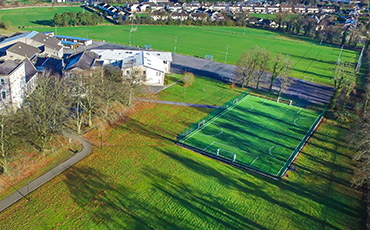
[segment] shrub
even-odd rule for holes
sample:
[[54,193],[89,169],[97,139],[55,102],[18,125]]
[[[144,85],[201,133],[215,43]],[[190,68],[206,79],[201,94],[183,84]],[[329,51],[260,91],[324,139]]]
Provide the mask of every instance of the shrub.
[[186,72],[185,70],[184,76],[182,80],[183,86],[186,87],[192,85],[192,84],[194,80],[194,74],[189,72]]

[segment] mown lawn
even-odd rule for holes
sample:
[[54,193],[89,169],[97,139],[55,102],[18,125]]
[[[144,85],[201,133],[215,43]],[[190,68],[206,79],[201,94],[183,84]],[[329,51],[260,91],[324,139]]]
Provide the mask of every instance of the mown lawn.
[[10,27],[25,28],[30,28],[43,27],[47,26],[49,31],[51,29],[50,26],[53,26],[53,19],[56,12],[60,14],[64,12],[79,12],[83,10],[81,7],[77,6],[73,7],[72,5],[67,7],[38,7],[28,8],[12,9],[0,10],[0,21],[5,23],[10,22]]
[[[155,104],[140,104],[135,108],[136,112],[126,119],[123,125],[105,133],[103,148],[95,147],[93,153],[81,162],[46,184],[31,194],[32,201],[28,203],[23,200],[19,202],[0,214],[0,225],[2,229],[105,229],[149,229],[272,229],[362,229],[365,209],[361,201],[361,192],[350,187],[350,180],[354,166],[351,156],[351,151],[346,146],[343,137],[346,130],[333,121],[329,120],[322,124],[294,164],[296,171],[288,173],[289,177],[280,182],[245,172],[180,147],[175,144],[175,135],[210,111],[205,109]],[[227,85],[202,78],[196,78],[196,83],[182,91],[200,91],[191,95],[181,93],[182,86],[176,86],[161,93],[160,100],[185,101],[220,105],[239,93],[231,90]],[[90,135],[99,147],[98,138]]]
[[[227,63],[235,64],[244,50],[248,50],[255,46],[263,47],[275,55],[280,52],[284,55],[289,55],[290,59],[293,63],[293,68],[291,75],[298,78],[313,77],[315,82],[323,83],[329,85],[333,85],[332,78],[333,70],[338,58],[340,52],[340,48],[325,45],[321,46],[316,42],[310,39],[303,39],[296,36],[285,35],[270,31],[257,29],[236,27],[218,27],[172,26],[165,26],[139,25],[137,31],[132,33],[132,45],[144,47],[146,44],[150,44],[153,49],[168,51],[174,51],[175,39],[177,35],[177,53],[203,57],[208,54],[213,56],[213,60],[224,63],[226,50],[226,46],[229,45]],[[129,39],[131,26],[123,26],[105,25],[103,26],[76,27],[58,28],[58,34],[84,37],[88,34],[89,38],[97,40],[129,45]],[[355,51],[345,50],[342,57],[342,61],[347,60],[355,63],[358,54]],[[38,31],[50,30],[50,28],[39,28]]]

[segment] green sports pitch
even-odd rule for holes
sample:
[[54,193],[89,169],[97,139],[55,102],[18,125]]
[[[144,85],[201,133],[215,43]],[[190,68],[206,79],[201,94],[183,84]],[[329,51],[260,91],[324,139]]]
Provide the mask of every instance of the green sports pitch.
[[311,135],[321,120],[323,113],[321,113],[303,108],[246,94],[234,99],[227,103],[222,108],[196,123],[188,129],[183,131],[178,137],[178,143],[184,146],[205,154],[227,162],[256,172],[274,178],[281,178],[285,173],[289,166]]

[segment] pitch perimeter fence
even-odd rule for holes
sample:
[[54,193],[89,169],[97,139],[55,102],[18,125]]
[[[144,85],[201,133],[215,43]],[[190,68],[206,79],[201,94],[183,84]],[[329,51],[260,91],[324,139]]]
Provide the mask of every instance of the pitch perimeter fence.
[[301,140],[300,142],[294,150],[291,155],[281,169],[277,174],[277,175],[279,178],[283,176],[286,172],[291,164],[294,160],[298,154],[302,149],[308,140],[316,129],[320,123],[326,111],[327,107],[325,107],[321,113],[318,116],[314,122],[308,130],[305,135]]
[[210,120],[233,105],[238,101],[240,100],[249,94],[249,89],[248,89],[237,96],[230,100],[220,107],[214,110],[210,113],[181,132],[177,135],[177,141],[181,141],[183,139],[191,133],[205,124]]
[[199,128],[200,128],[210,120],[224,111],[249,94],[248,90],[227,102],[221,107],[213,111],[209,114],[192,125],[177,135],[177,143],[182,146],[202,154],[221,161],[245,170],[251,171],[258,174],[268,177],[275,180],[280,180],[283,175],[285,174],[292,163],[309,139],[320,123],[326,111],[327,107],[324,108],[310,127],[306,133],[282,167],[276,174],[272,174],[261,170],[258,168],[254,167],[239,160],[235,154],[234,156],[227,154],[223,156],[220,152],[215,153],[198,148],[198,147],[187,144],[184,142],[180,142],[184,139],[190,134]]

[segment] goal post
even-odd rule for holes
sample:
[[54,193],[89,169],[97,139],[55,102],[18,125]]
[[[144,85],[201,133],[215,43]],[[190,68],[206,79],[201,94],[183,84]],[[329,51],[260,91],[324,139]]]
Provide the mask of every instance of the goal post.
[[198,128],[199,128],[205,124],[205,120],[203,120],[198,123]]
[[293,101],[291,99],[281,98],[283,97],[278,97],[277,99],[277,103],[285,103],[289,105],[289,106],[293,104]]
[[207,59],[213,61],[213,55],[207,54],[206,56],[205,54],[205,59]]
[[304,76],[303,80],[308,81],[314,82],[314,78],[309,76]]

